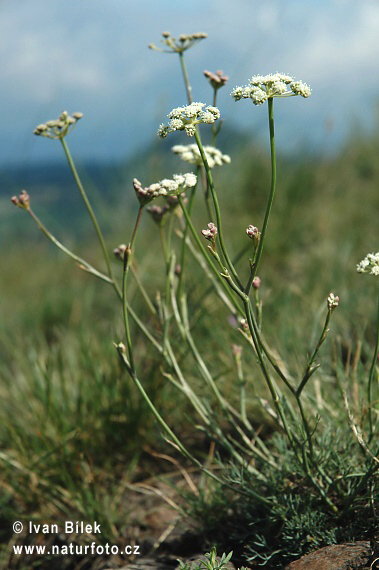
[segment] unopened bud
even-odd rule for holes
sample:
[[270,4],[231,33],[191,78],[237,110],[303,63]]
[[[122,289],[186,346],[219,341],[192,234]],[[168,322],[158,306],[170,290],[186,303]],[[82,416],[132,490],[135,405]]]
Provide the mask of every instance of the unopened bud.
[[217,228],[214,223],[210,222],[208,225],[208,229],[202,230],[202,233],[205,238],[206,239],[213,242],[215,241],[217,234],[218,233]]
[[261,280],[257,275],[253,280],[252,285],[254,289],[258,290],[261,284]]
[[260,233],[257,227],[254,226],[250,224],[246,230],[246,234],[249,235],[247,236],[257,242],[259,241],[260,237]]
[[128,247],[124,244],[121,244],[113,250],[113,254],[114,254],[116,258],[122,261],[124,260],[125,252],[127,248]]
[[339,297],[335,295],[332,293],[330,293],[327,299],[327,305],[329,310],[332,311],[339,305]]

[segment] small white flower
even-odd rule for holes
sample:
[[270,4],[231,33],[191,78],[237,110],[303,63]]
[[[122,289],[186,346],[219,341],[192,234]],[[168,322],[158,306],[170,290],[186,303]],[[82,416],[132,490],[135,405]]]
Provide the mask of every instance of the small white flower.
[[220,118],[220,112],[218,108],[213,106],[208,106],[205,110],[211,113],[212,113],[216,120]]
[[292,90],[295,95],[299,95],[305,98],[309,97],[311,94],[311,90],[309,86],[301,81],[295,81],[297,82],[292,82],[290,86]]
[[254,104],[259,105],[263,104],[267,99],[268,97],[266,92],[259,88],[257,88],[253,90],[251,94],[251,98]]
[[378,277],[379,273],[379,252],[375,253],[369,253],[357,266],[357,271],[360,273],[369,273]]
[[196,131],[196,130],[195,126],[190,124],[185,126],[184,129],[187,135],[191,137],[195,135]]
[[194,187],[197,183],[197,177],[195,174],[191,173],[186,173],[184,176],[184,184],[187,188]]
[[213,124],[215,121],[215,117],[211,112],[207,111],[205,111],[202,115],[202,122],[208,124]]
[[174,118],[169,121],[169,125],[170,129],[175,130],[180,130],[183,128],[184,124],[182,120],[180,119]]
[[169,113],[168,117],[171,119],[176,119],[180,117],[183,112],[184,108],[185,107],[177,107],[179,108],[175,108]]
[[168,134],[169,130],[170,131],[169,127],[168,127],[163,124],[161,124],[158,129],[157,133],[159,137],[164,138],[166,138]]

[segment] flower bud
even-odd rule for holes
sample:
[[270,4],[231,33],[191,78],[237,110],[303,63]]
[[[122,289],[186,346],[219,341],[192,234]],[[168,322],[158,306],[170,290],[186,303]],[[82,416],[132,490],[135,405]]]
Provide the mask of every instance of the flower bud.
[[209,241],[214,242],[218,233],[217,228],[214,223],[210,222],[208,225],[208,229],[206,229],[202,230],[202,235]]

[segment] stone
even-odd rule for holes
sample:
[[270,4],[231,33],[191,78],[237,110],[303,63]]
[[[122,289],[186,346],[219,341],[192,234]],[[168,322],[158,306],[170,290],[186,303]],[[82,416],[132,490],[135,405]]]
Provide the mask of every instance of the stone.
[[328,546],[304,556],[298,560],[291,563],[287,566],[285,570],[357,570],[362,568],[368,568],[367,563],[371,553],[370,543],[367,541],[359,541],[354,543],[350,543]]

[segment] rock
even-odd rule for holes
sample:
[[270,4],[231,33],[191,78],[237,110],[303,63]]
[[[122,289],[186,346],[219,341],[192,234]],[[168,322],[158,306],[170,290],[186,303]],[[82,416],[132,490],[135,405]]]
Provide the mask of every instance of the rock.
[[360,541],[353,543],[349,543],[325,547],[314,552],[304,556],[300,559],[289,564],[285,570],[356,570],[367,567],[367,562],[371,554],[370,542],[366,541]]

